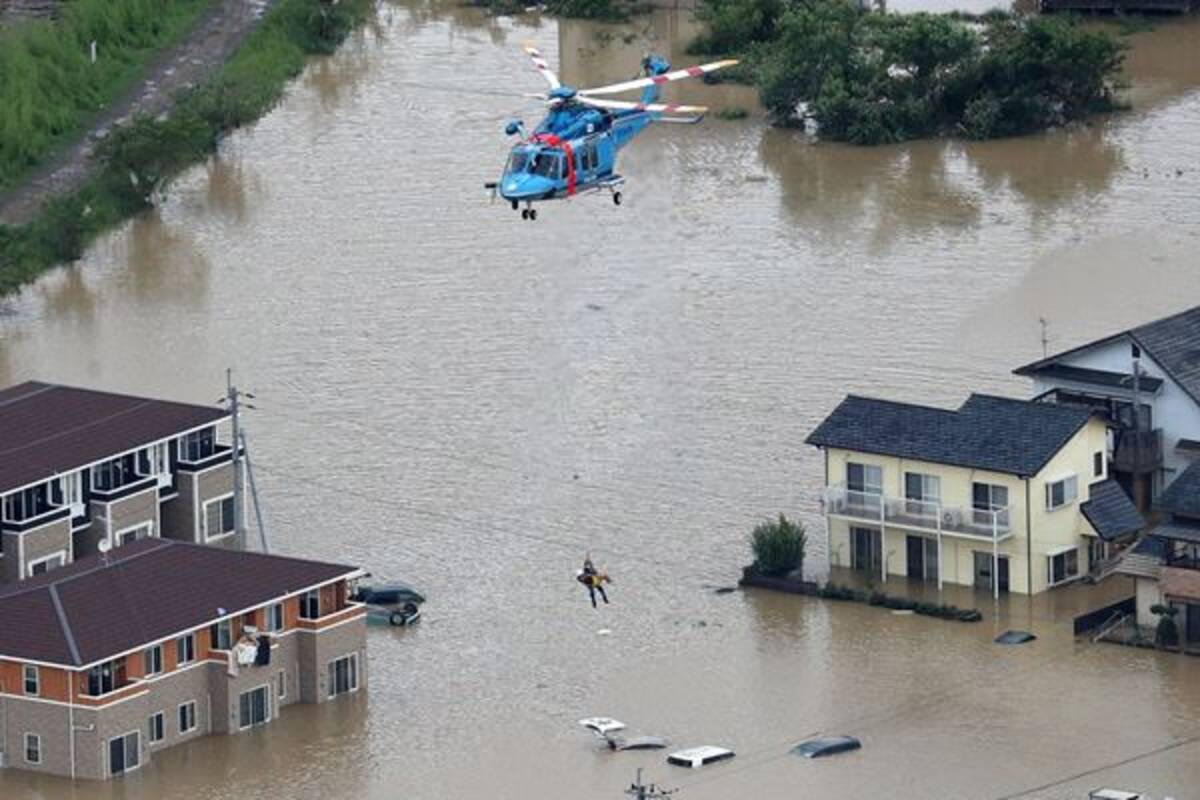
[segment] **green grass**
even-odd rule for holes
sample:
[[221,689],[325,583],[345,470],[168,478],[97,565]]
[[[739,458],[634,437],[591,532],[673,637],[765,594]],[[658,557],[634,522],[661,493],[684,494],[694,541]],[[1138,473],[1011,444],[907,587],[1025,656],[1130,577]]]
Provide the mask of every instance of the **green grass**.
[[152,205],[154,197],[179,173],[214,153],[223,134],[260,118],[280,100],[288,82],[302,70],[309,55],[332,53],[353,29],[367,19],[374,0],[343,0],[335,6],[315,0],[282,0],[211,80],[178,98],[170,115],[162,119],[140,116],[111,132],[97,148],[98,169],[78,192],[48,201],[38,219],[17,229],[0,225],[0,295],[12,293],[56,264],[77,259],[98,234]]
[[[59,20],[34,21],[0,29],[0,148],[0,190],[14,185],[60,144],[77,134],[104,107],[117,98],[135,79],[144,65],[165,47],[179,39],[214,0],[72,0]],[[90,62],[90,44],[97,42],[97,62]]]

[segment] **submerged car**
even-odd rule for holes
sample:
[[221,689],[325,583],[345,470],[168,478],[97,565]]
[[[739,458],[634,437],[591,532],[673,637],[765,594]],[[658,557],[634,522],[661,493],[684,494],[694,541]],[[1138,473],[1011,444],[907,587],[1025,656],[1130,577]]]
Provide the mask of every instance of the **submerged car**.
[[368,614],[368,622],[398,626],[406,626],[417,622],[420,617],[420,606],[425,600],[424,596],[407,584],[392,582],[371,585],[361,584],[352,592],[351,599],[367,606]]
[[792,752],[807,758],[817,758],[860,749],[862,745],[858,739],[848,736],[833,736],[808,740],[794,747]]

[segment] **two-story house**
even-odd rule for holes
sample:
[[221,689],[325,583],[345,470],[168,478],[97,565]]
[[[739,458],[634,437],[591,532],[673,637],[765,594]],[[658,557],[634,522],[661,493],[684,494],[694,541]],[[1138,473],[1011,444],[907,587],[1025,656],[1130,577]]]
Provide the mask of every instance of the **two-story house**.
[[1120,570],[1135,577],[1137,592],[1137,623],[1145,627],[1154,627],[1159,619],[1149,610],[1156,605],[1170,605],[1180,610],[1176,620],[1182,641],[1193,647],[1200,646],[1200,464],[1194,464],[1177,477],[1158,499],[1156,509],[1164,514],[1164,520],[1124,562]]
[[1106,541],[1129,537],[1140,520],[1127,497],[1108,479],[1105,455],[1107,425],[1088,409],[974,394],[956,411],[849,395],[806,439],[823,450],[825,463],[824,512],[831,565],[864,570],[884,581],[893,576],[978,587],[994,592],[1038,593],[1079,578],[1106,553]]
[[167,537],[193,543],[232,544],[234,530],[232,449],[220,441],[230,416],[222,409],[29,381],[0,391],[0,584],[22,580],[66,565],[96,551],[101,540],[116,548],[142,538]]
[[1093,408],[1107,415],[1113,427],[1108,448],[1111,473],[1141,509],[1148,510],[1154,498],[1200,455],[1200,306],[1050,356],[1016,369],[1016,374],[1032,377],[1036,399],[1062,404]]
[[148,537],[0,590],[0,765],[81,779],[107,779],[145,767],[163,750],[209,734],[233,734],[273,722],[290,703],[321,703],[366,688],[365,607],[350,601],[347,583],[363,574],[353,567]]

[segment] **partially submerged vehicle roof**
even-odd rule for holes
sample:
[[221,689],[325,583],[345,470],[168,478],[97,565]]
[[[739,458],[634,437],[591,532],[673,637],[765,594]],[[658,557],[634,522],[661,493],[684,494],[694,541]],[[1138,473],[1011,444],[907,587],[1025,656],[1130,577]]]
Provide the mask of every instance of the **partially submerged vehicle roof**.
[[670,753],[667,758],[668,763],[680,766],[695,768],[734,757],[734,751],[716,746],[700,746]]
[[407,602],[422,603],[426,600],[417,590],[407,584],[399,582],[374,583],[363,583],[357,588],[355,596],[361,598],[363,602],[372,603],[403,603]]
[[1037,638],[1034,634],[1025,631],[1009,630],[997,637],[994,641],[999,644],[1024,644]]
[[642,736],[615,738],[610,740],[613,749],[618,751],[652,749],[662,749],[668,746],[668,740],[662,737],[647,735]]
[[612,718],[604,717],[591,717],[579,720],[580,725],[602,736],[606,736],[611,733],[617,732],[626,729],[626,724]]
[[807,758],[816,758],[854,750],[861,748],[861,743],[857,738],[842,735],[838,736],[822,737],[808,740],[797,745],[791,751]]
[[1144,800],[1144,796],[1141,793],[1114,789],[1103,788],[1091,791],[1088,796],[1089,800]]

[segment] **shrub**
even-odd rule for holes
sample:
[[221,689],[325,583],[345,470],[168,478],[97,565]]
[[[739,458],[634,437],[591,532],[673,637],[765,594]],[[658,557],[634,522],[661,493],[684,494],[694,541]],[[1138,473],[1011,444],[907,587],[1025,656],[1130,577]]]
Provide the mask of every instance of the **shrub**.
[[782,577],[794,572],[802,572],[807,543],[807,537],[803,524],[794,523],[781,514],[777,520],[764,522],[756,526],[751,535],[751,544],[755,559],[754,565],[757,573],[770,577]]
[[1179,609],[1168,605],[1156,604],[1150,607],[1150,612],[1160,617],[1156,629],[1155,641],[1159,647],[1173,647],[1178,645],[1179,637],[1177,625],[1174,618],[1178,613]]

